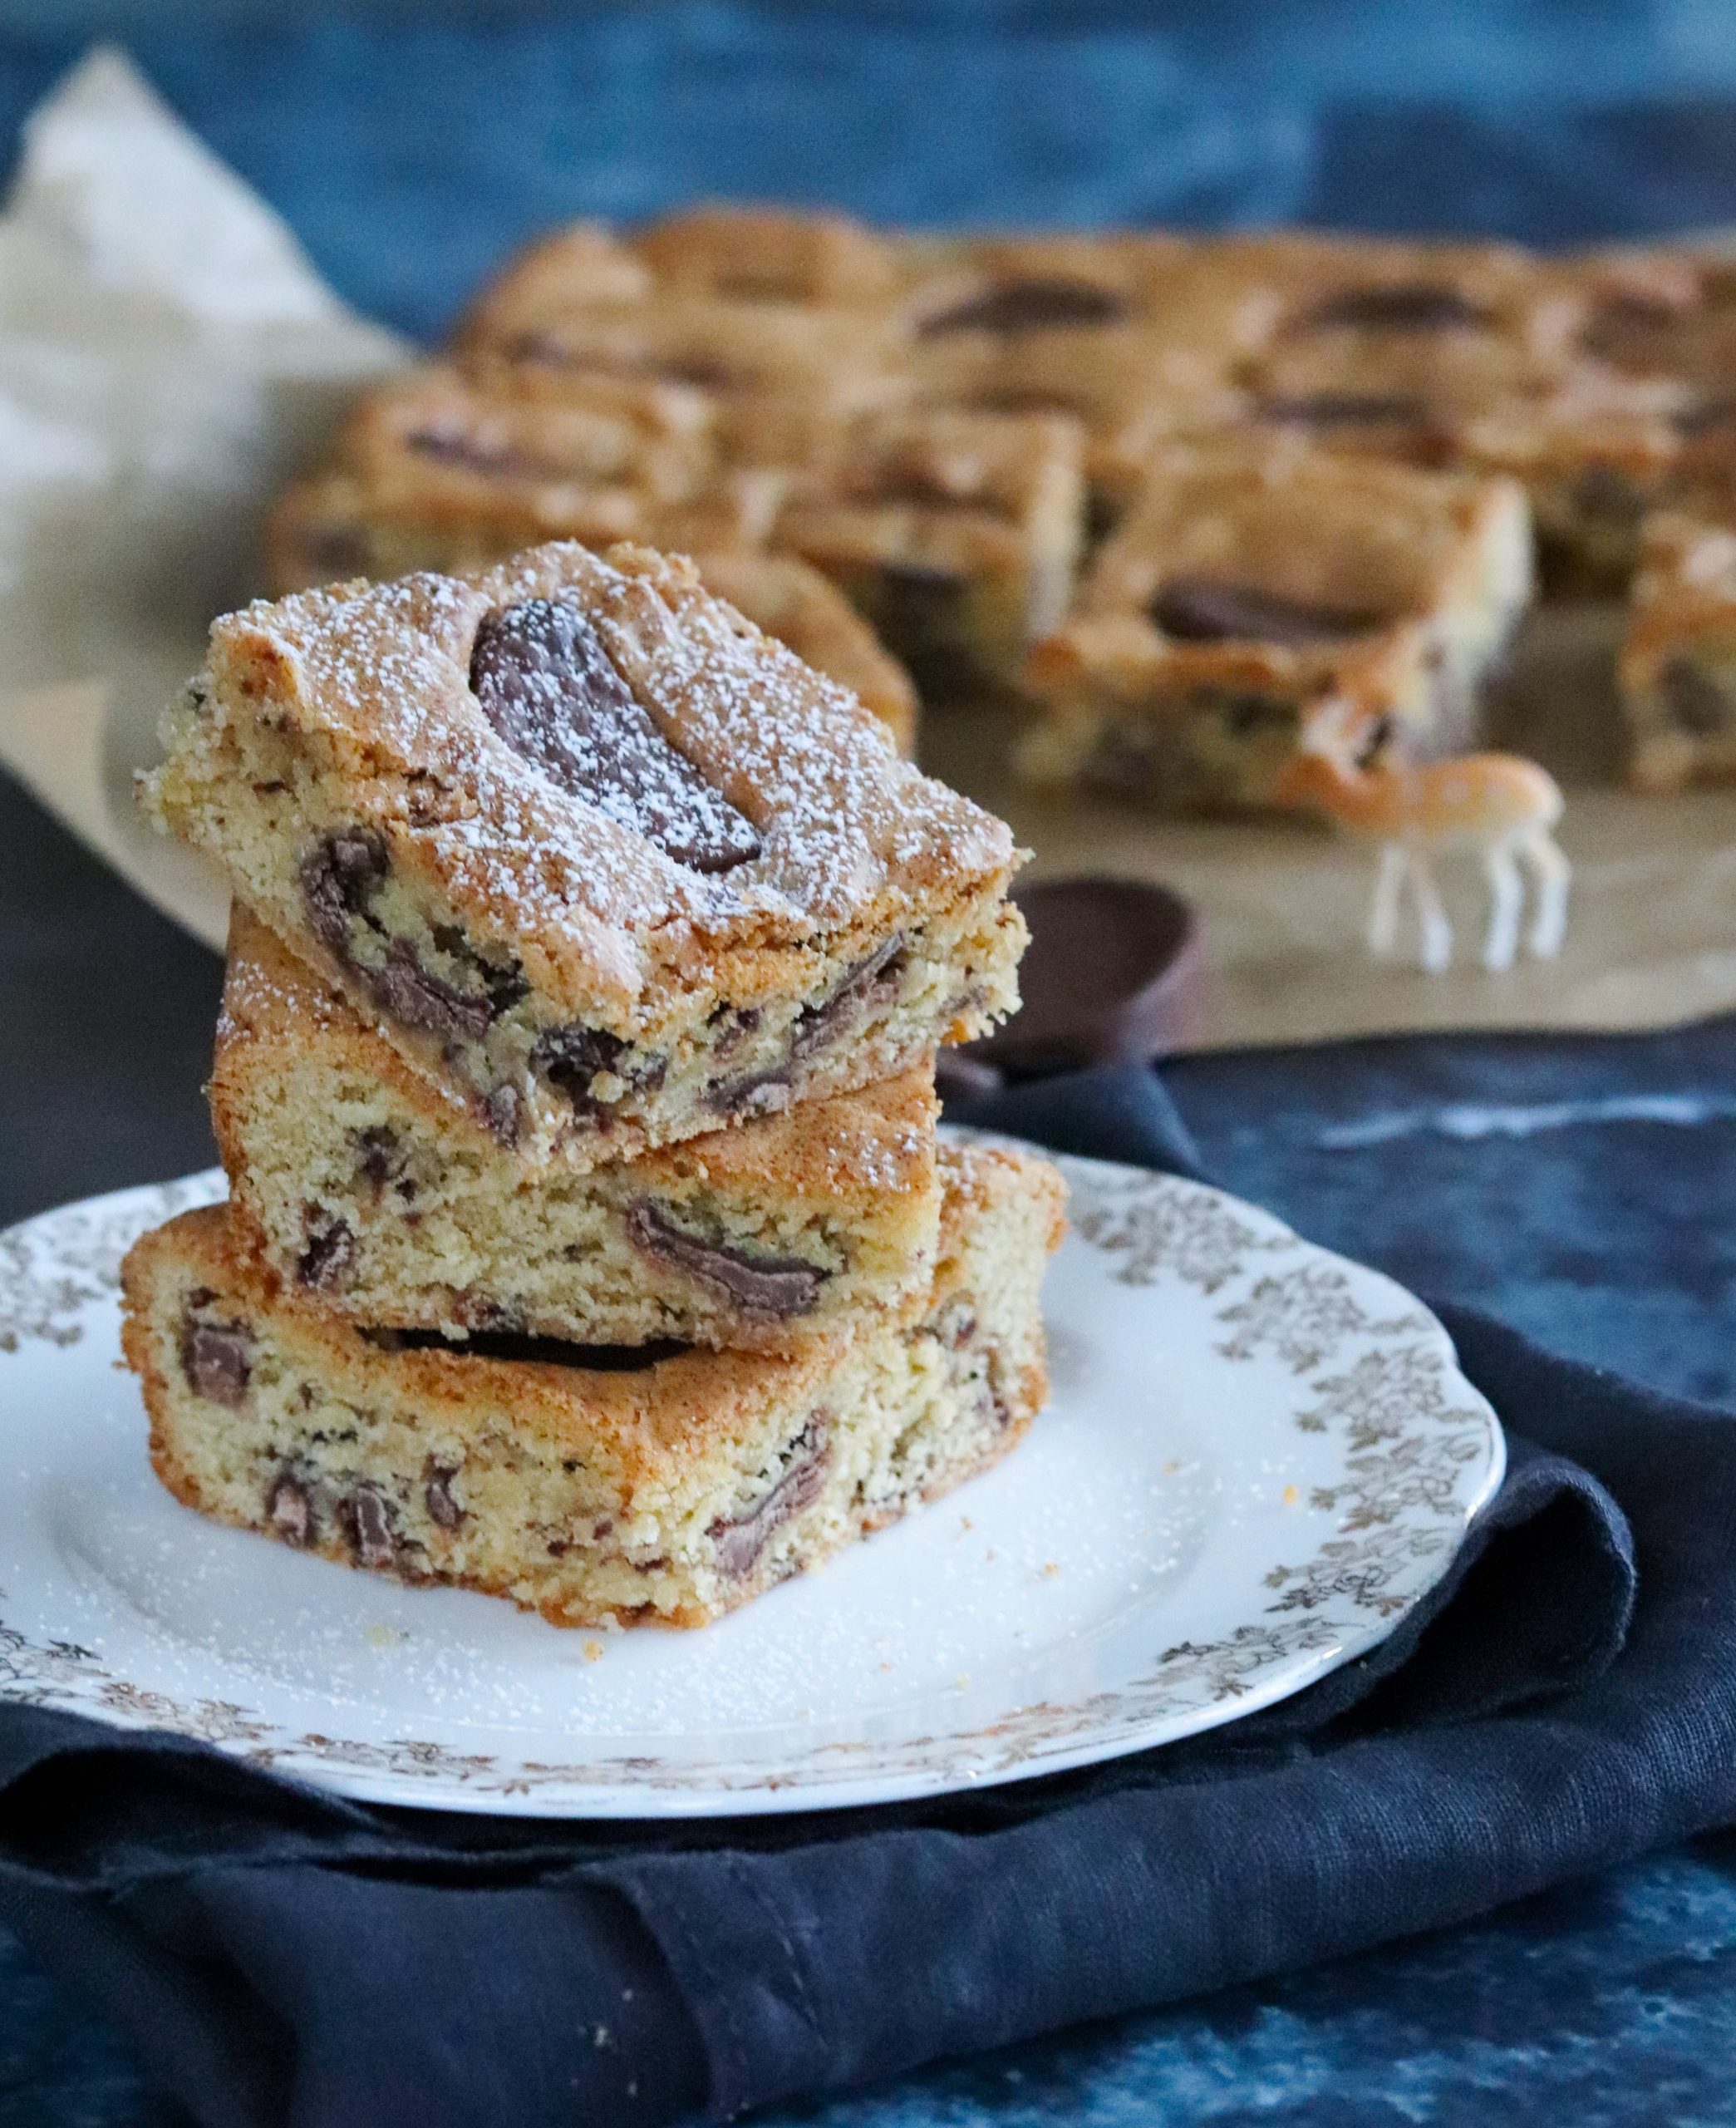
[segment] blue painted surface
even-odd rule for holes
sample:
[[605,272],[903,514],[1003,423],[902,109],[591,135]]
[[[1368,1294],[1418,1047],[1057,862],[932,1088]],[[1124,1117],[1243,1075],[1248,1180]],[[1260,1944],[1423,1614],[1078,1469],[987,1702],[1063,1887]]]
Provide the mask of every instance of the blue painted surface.
[[[344,294],[410,331],[432,335],[504,247],[563,214],[644,213],[701,194],[778,195],[922,222],[1319,219],[1390,229],[1484,229],[1547,243],[1736,222],[1736,11],[1719,0],[1458,0],[1448,7],[1225,0],[1218,6],[860,1],[855,6],[310,7],[287,12],[261,0],[0,0],[0,162],[23,115],[95,32],[120,34],[179,110],[288,216]],[[1736,1201],[1736,1024],[1625,1042],[1419,1042],[1188,1062],[1171,1079],[1210,1161],[1232,1186],[1431,1293],[1477,1303],[1564,1349],[1736,1409],[1736,1235],[1717,1210]],[[796,2119],[867,2128],[1050,2121],[1285,2124],[1726,2123],[1736,2117],[1736,1845],[1722,1839],[1537,1899],[1483,1926],[927,2076]],[[166,2128],[173,2111],[144,2092],[107,2026],[0,1938],[0,2128]],[[202,1043],[209,978],[184,980],[188,1040]]]

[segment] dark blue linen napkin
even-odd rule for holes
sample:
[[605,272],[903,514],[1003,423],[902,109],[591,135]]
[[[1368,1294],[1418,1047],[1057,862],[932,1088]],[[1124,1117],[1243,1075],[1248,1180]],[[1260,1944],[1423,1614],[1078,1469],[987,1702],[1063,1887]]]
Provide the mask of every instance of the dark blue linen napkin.
[[[815,2092],[1350,1950],[1453,1920],[1736,1816],[1736,1436],[1727,1417],[1551,1357],[1479,1316],[1448,1313],[1466,1367],[1509,1426],[1511,1470],[1440,1590],[1379,1649],[1276,1708],[1193,1742],[1055,1778],[897,1810],[666,1826],[520,1822],[368,1808],[295,1787],[177,1737],[120,1733],[49,1709],[0,1710],[0,1913],[52,1969],[90,1988],[199,2120],[228,2128],[647,2123]],[[1197,1174],[1198,1157],[1154,1076],[1106,1070],[1010,1091],[952,1111],[1065,1148]]]

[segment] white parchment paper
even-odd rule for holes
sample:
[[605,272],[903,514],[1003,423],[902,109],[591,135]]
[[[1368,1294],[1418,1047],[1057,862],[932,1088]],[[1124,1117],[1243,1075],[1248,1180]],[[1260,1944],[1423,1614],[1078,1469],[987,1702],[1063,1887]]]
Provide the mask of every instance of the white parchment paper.
[[226,894],[201,860],[154,837],[135,818],[129,795],[132,766],[153,756],[157,717],[177,683],[198,666],[209,618],[259,590],[258,535],[265,510],[288,470],[306,460],[359,384],[406,358],[397,337],[352,314],[326,288],[285,225],[185,130],[118,52],[97,50],[28,121],[19,173],[0,218],[0,758],[56,813],[158,905],[213,943],[222,943]]

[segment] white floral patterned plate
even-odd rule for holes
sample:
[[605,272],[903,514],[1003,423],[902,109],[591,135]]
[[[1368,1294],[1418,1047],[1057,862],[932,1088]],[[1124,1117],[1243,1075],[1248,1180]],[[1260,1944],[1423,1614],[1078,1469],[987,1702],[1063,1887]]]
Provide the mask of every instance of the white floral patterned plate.
[[140,1396],[117,1361],[116,1266],[143,1228],[221,1190],[214,1175],[73,1204],[0,1235],[0,1699],[66,1707],[124,1726],[178,1729],[277,1771],[379,1801],[529,1815],[677,1816],[861,1805],[1050,1773],[1188,1736],[1284,1697],[1380,1640],[1440,1577],[1504,1466],[1501,1430],[1434,1318],[1391,1281],[1303,1242],[1268,1215],[1207,1187],[1089,1160],[1067,1159],[1073,1227],[1045,1288],[1055,1395],[1027,1441],[999,1469],[718,1624],[696,1633],[565,1632],[469,1592],[403,1588],[208,1524],[175,1504],[150,1477]]

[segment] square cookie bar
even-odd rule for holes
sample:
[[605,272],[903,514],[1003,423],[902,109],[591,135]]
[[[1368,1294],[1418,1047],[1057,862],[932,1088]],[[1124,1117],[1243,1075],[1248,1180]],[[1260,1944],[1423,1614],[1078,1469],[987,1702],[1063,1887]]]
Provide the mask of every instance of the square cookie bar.
[[1625,590],[1640,559],[1642,524],[1648,513],[1668,503],[1681,475],[1685,454],[1682,396],[1674,385],[1586,375],[1550,393],[1497,406],[1463,424],[1456,456],[1467,469],[1509,475],[1523,483],[1531,503],[1545,590],[1558,595],[1605,595]]
[[1061,1226],[1062,1185],[1054,1168],[1031,1156],[969,1149],[944,1154],[947,1199],[933,1284],[903,1318],[865,1318],[853,1333],[787,1357],[652,1347],[625,1351],[480,1337],[455,1350],[430,1333],[366,1333],[284,1301],[238,1240],[224,1207],[189,1213],[136,1243],[125,1264],[125,1355],[144,1384],[156,1473],[179,1500],[205,1514],[348,1564],[504,1595],[558,1623],[705,1623],[986,1467],[1019,1440],[1047,1393],[1038,1284]]
[[1018,855],[1006,825],[899,759],[883,725],[704,588],[692,564],[639,549],[551,545],[475,577],[416,576],[391,585],[347,584],[248,608],[214,624],[208,663],[165,719],[165,764],[145,780],[145,803],[162,825],[225,862],[239,899],[522,1157],[593,1165],[912,1069],[939,1043],[970,1039],[1015,1007],[1024,924],[1006,894]]
[[629,240],[630,249],[647,268],[659,293],[671,297],[696,297],[735,303],[772,303],[873,310],[888,305],[899,283],[895,244],[864,224],[842,214],[713,204],[670,215],[643,227]]
[[1626,636],[1618,662],[1618,682],[1630,742],[1629,780],[1643,791],[1674,791],[1696,782],[1719,782],[1736,778],[1736,532],[1679,515],[1663,514],[1647,520],[1640,569],[1633,587]]
[[837,1330],[857,1314],[896,1310],[932,1278],[940,1205],[932,1067],[663,1149],[623,1166],[528,1168],[505,1156],[468,1110],[453,1102],[244,911],[236,913],[210,1091],[213,1121],[234,1195],[282,1284],[319,1305],[373,1326],[524,1332],[590,1343],[639,1344],[668,1337],[713,1346],[781,1350]]
[[604,546],[622,539],[685,547],[759,543],[769,530],[786,484],[769,473],[721,469],[716,460],[711,401],[692,388],[638,379],[567,377],[525,365],[435,366],[367,393],[338,435],[330,468],[294,485],[278,505],[267,532],[273,588],[286,592],[357,574],[386,579],[419,569],[473,569],[555,538]]
[[1091,566],[1068,623],[1032,653],[1027,680],[1045,712],[1020,751],[1023,772],[1035,783],[1075,782],[1168,808],[1212,810],[1264,805],[1312,707],[1340,697],[1425,747],[1460,745],[1473,729],[1478,681],[1501,652],[1530,594],[1531,542],[1525,497],[1518,485],[1320,455],[1226,447],[1172,450],[1156,459],[1142,499]]
[[737,303],[682,294],[641,303],[574,307],[562,283],[532,270],[522,278],[512,273],[484,295],[460,329],[456,343],[461,353],[540,365],[566,375],[640,378],[685,385],[722,396],[789,396],[846,414],[893,403],[903,394],[895,362],[901,332],[894,319],[794,303]]
[[1076,424],[1060,416],[938,414],[883,416],[856,426],[800,481],[779,517],[774,538],[835,582],[898,657],[923,674],[1013,680],[1030,643],[1058,622],[1070,593],[1083,519],[1082,440]]

